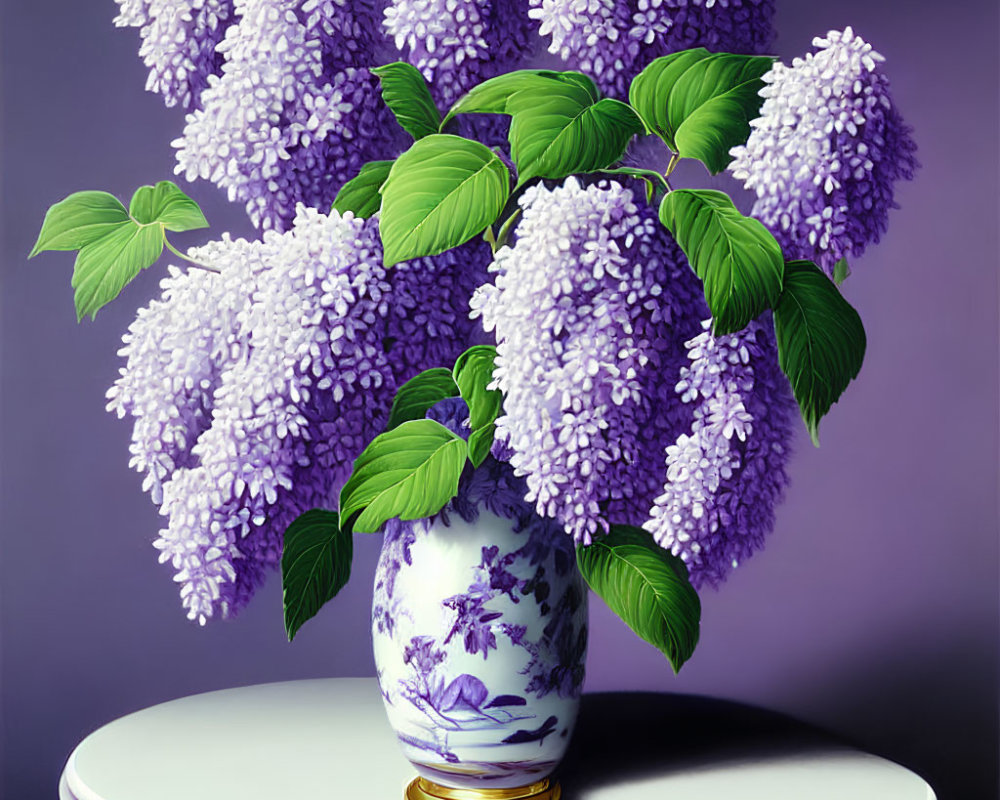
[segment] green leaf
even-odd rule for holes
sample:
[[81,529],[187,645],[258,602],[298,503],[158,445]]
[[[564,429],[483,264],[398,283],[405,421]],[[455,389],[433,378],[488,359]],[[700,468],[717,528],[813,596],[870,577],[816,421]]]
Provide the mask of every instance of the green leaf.
[[431,368],[420,373],[403,384],[397,391],[391,408],[387,430],[392,430],[407,421],[424,418],[427,411],[441,400],[459,395],[459,389],[452,376],[452,372],[445,368]]
[[557,72],[545,70],[520,70],[490,79],[478,85],[456,102],[443,121],[442,126],[459,113],[505,113],[513,117],[509,134],[512,156],[519,169],[519,186],[535,177],[559,179],[575,172],[591,171],[609,166],[620,159],[631,137],[642,130],[640,120],[627,105],[611,99],[600,99],[600,93],[591,79],[577,72]]
[[420,419],[406,422],[376,437],[355,461],[352,474],[342,490],[340,498],[340,519],[343,527],[357,513],[352,529],[358,532],[375,532],[389,519],[396,517],[405,520],[419,519],[437,513],[457,492],[458,482],[466,461],[468,449],[465,441],[436,421]]
[[508,114],[507,102],[514,94],[523,91],[545,92],[552,87],[552,81],[566,82],[582,88],[595,102],[599,97],[599,91],[591,79],[579,72],[561,72],[546,70],[525,69],[506,73],[484,81],[459,98],[448,112],[441,124],[441,130],[458,113],[479,113]]
[[286,529],[281,564],[285,631],[290,642],[304,622],[313,617],[323,605],[335,596],[349,579],[353,554],[352,536],[339,526],[337,513],[319,509],[312,509],[298,516]]
[[569,81],[554,82],[543,90],[521,91],[511,97],[507,105],[512,117],[509,135],[512,157],[518,168],[518,187],[535,177],[559,179],[578,172],[587,172],[610,167],[622,157],[631,138],[642,131],[641,121],[630,107],[616,100],[605,98],[596,102],[584,87]]
[[72,194],[50,207],[46,213],[38,238],[29,256],[30,259],[42,251],[54,251],[77,250],[107,235],[129,221],[128,213],[120,201],[109,193],[100,191],[83,191]]
[[713,331],[719,335],[740,330],[765,310],[774,307],[781,292],[784,263],[780,247],[760,221],[741,215],[728,196],[719,191],[681,189],[670,192],[664,197],[659,210],[660,220],[673,234],[695,272],[703,281],[706,300],[714,318]]
[[37,241],[29,257],[45,250],[79,250],[71,282],[75,292],[74,299],[78,321],[88,314],[93,318],[98,310],[117,296],[128,282],[158,259],[165,243],[165,230],[182,231],[206,227],[207,223],[199,207],[172,182],[163,180],[154,186],[142,186],[134,192],[128,212],[116,198],[106,192],[90,191],[75,193],[49,208]]
[[730,149],[745,142],[750,132],[750,121],[758,115],[762,99],[758,93],[764,85],[761,77],[772,68],[775,58],[768,56],[751,56],[726,53],[710,53],[702,47],[676,53],[653,60],[634,80],[630,86],[629,99],[648,131],[657,135],[679,156],[699,159],[715,175],[731,162]]
[[399,124],[416,140],[437,132],[440,122],[440,113],[433,100],[426,82],[419,70],[411,64],[403,62],[396,62],[370,70],[380,79],[383,99],[394,115]]
[[392,161],[372,161],[363,165],[358,175],[345,183],[339,191],[331,209],[342,214],[350,210],[358,218],[368,218],[379,210],[381,203],[380,189],[388,176],[393,163]]
[[118,227],[103,237],[83,247],[77,256],[71,283],[75,291],[74,300],[78,321],[89,314],[94,318],[99,309],[118,296],[124,287],[143,269],[154,263],[162,252],[164,237],[161,225],[138,225],[130,221]]
[[866,336],[860,316],[844,298],[834,284],[816,265],[808,261],[794,261],[786,263],[784,286],[774,316],[780,366],[789,379],[803,418],[814,444],[818,445],[818,426],[820,420],[860,371],[866,347]]
[[379,222],[386,266],[421,256],[435,255],[455,247],[474,237],[495,221],[509,197],[510,172],[498,156],[480,143],[452,135],[434,134],[420,139],[396,160],[382,189],[382,208]]
[[168,231],[179,232],[209,227],[207,222],[197,203],[184,193],[172,181],[160,181],[154,186],[147,185],[139,187],[134,193],[129,206],[129,214],[138,224],[149,224],[158,223]]
[[490,451],[494,437],[494,422],[501,413],[503,397],[501,391],[487,388],[492,381],[496,351],[495,346],[479,345],[466,350],[456,361],[453,372],[454,380],[458,387],[462,398],[469,408],[471,433],[468,440],[469,458],[475,467],[480,466]]
[[834,267],[833,279],[838,286],[841,286],[851,273],[851,271],[846,257],[843,257],[837,261]]
[[659,649],[669,660],[675,672],[690,658],[698,641],[701,609],[698,596],[689,581],[687,571],[682,561],[657,545],[647,532],[633,526],[612,526],[608,535],[595,540],[592,545],[577,547],[577,564],[587,583],[636,634]]

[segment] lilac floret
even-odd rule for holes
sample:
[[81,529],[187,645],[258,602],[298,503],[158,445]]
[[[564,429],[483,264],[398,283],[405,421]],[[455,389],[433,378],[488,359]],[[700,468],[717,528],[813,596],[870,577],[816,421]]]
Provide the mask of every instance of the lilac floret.
[[734,148],[730,172],[758,196],[751,213],[763,221],[780,242],[788,259],[810,259],[831,273],[840,258],[860,256],[870,244],[877,243],[886,230],[889,210],[897,206],[894,197],[896,181],[912,178],[917,165],[911,132],[892,103],[888,81],[880,66],[885,59],[849,28],[814,39],[815,52],[794,60],[790,68],[778,62],[764,78],[766,85],[760,92],[765,99],[746,145]]

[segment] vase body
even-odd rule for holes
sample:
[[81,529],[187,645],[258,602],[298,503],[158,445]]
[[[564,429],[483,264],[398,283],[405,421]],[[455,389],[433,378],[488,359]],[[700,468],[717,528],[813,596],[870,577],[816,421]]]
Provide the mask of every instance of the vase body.
[[583,680],[587,633],[587,596],[569,537],[542,525],[515,532],[510,521],[483,510],[475,524],[451,514],[451,520],[388,525],[376,574],[372,626],[376,668],[389,719],[405,754],[422,777],[443,786],[473,789],[496,789],[525,786],[542,780],[554,770],[566,750],[577,714]]

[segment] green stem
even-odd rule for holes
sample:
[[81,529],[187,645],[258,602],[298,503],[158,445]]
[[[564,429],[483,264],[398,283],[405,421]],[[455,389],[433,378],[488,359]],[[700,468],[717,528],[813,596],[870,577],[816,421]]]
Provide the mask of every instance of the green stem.
[[636,177],[641,177],[656,181],[665,188],[669,190],[669,185],[664,176],[653,170],[649,170],[641,168],[623,167],[625,168],[604,169],[599,171],[608,174],[621,174]]
[[505,221],[499,231],[497,238],[497,245],[494,251],[506,245],[509,237],[510,232],[514,224],[521,213],[521,209],[519,205]]
[[164,233],[163,242],[168,249],[177,256],[188,262],[194,266],[204,270],[217,273],[222,272],[218,268],[201,263],[193,259],[181,252],[172,245],[166,237],[165,232]]
[[669,162],[666,170],[664,174],[664,180],[668,179],[671,174],[674,170],[676,166],[680,159],[680,155],[676,153],[672,153],[671,158]]

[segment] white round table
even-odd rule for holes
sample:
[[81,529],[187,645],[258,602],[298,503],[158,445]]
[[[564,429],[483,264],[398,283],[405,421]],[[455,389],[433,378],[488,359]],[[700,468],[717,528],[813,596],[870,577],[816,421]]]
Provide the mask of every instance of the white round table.
[[[86,737],[70,755],[59,785],[60,800],[330,800],[339,799],[398,800],[415,772],[402,756],[386,720],[377,684],[372,677],[275,683],[207,693],[160,704],[113,721]],[[642,693],[585,694],[578,731],[559,775],[566,800],[711,800],[806,798],[810,800],[935,800],[933,790],[917,775],[887,760],[858,751],[787,717],[731,702],[689,696]]]

